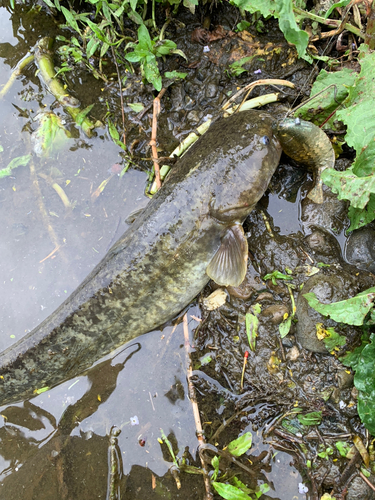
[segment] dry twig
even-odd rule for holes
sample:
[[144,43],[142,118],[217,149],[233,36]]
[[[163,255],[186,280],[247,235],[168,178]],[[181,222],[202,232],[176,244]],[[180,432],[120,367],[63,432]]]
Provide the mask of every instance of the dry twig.
[[164,87],[153,101],[153,112],[152,129],[152,133],[151,140],[149,143],[152,149],[152,154],[154,166],[155,174],[155,178],[157,189],[161,189],[160,170],[158,160],[156,139],[157,135],[157,118],[160,112],[160,100],[166,91]]

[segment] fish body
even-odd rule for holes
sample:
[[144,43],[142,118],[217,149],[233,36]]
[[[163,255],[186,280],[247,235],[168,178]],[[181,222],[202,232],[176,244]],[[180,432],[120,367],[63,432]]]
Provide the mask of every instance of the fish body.
[[264,193],[278,164],[282,148],[272,129],[274,119],[265,113],[254,111],[245,111],[214,123],[202,138],[198,140],[176,164],[161,190],[155,195],[142,213],[83,282],[62,305],[36,328],[0,355],[0,404],[10,403],[32,396],[35,390],[56,385],[86,370],[97,360],[128,341],[161,325],[177,314],[193,300],[211,278],[221,285],[238,285],[246,274],[247,256],[247,242],[242,229],[242,223]]

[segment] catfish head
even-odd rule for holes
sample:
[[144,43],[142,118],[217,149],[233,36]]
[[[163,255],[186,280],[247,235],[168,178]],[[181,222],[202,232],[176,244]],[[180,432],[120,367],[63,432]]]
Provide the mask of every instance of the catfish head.
[[226,227],[221,241],[221,245],[206,270],[208,276],[220,285],[229,286],[238,286],[243,280],[246,273],[248,254],[248,247],[242,224],[247,216],[253,209],[268,187],[271,178],[278,165],[281,153],[281,146],[273,131],[273,125],[274,119],[268,114],[255,111],[244,111],[222,121],[223,125],[222,140],[227,142],[225,153],[215,167],[217,170],[215,178],[216,182],[211,187],[211,196],[209,204],[209,215]]

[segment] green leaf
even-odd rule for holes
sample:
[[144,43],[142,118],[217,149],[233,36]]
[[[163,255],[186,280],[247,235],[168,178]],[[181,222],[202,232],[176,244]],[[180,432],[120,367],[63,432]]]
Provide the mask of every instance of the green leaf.
[[242,20],[241,22],[237,24],[237,27],[238,31],[243,31],[250,27],[251,23],[247,22],[249,21]]
[[80,126],[83,122],[85,118],[91,111],[94,106],[94,104],[91,104],[85,108],[77,115],[75,120],[78,125]]
[[277,6],[276,10],[277,16],[279,19],[279,26],[287,41],[295,45],[299,56],[300,57],[312,62],[311,57],[307,56],[306,51],[309,39],[308,34],[304,31],[299,29],[294,16],[292,0],[276,0],[275,2]]
[[306,50],[308,43],[308,34],[304,31],[299,29],[294,16],[292,0],[232,0],[231,3],[235,5],[240,9],[254,13],[258,12],[265,17],[272,16],[279,19],[279,26],[287,41],[295,45],[299,56],[311,62],[312,61],[311,57],[307,55]]
[[152,42],[147,28],[143,23],[138,29],[138,44],[139,48],[141,48],[150,52],[152,51]]
[[339,334],[331,327],[328,328],[324,330],[326,335],[323,339],[326,349],[331,352],[333,350],[337,347],[344,346],[346,343],[346,337]]
[[345,137],[347,144],[356,150],[356,158],[351,168],[344,172],[325,171],[322,177],[324,181],[333,191],[338,193],[339,199],[348,199],[351,203],[349,214],[351,222],[350,230],[358,228],[375,219],[375,200],[374,196],[375,158],[375,119],[372,110],[372,104],[375,99],[375,88],[372,77],[375,70],[375,53],[368,50],[367,45],[360,45],[359,61],[361,66],[361,72],[349,87],[349,95],[343,103],[345,107],[336,112],[336,118],[342,121],[347,127],[347,133]]
[[248,432],[234,440],[228,445],[227,449],[232,455],[237,457],[242,455],[251,448],[252,442],[252,436],[251,432]]
[[371,434],[375,434],[375,363],[375,346],[374,342],[375,338],[373,333],[370,338],[371,343],[365,346],[359,358],[354,380],[355,387],[360,391],[358,401],[358,413],[362,421]]
[[[318,96],[313,99],[296,111],[295,115],[309,121],[313,121],[316,125],[320,126],[340,105],[347,97],[349,93],[349,86],[353,85],[355,80],[358,75],[355,71],[344,67],[342,70],[335,72],[328,72],[325,70],[321,70],[313,85],[310,94],[310,98],[316,95]],[[338,119],[334,114],[325,125],[324,128],[334,128],[334,122]],[[320,91],[321,94],[317,95]]]
[[300,414],[296,415],[301,424],[306,425],[304,426],[320,425],[322,418],[322,412],[320,411],[314,411],[316,412],[311,412],[304,415]]
[[291,315],[279,325],[279,331],[281,338],[283,338],[289,333],[291,326],[292,321],[292,317]]
[[249,488],[235,476],[232,479],[233,485],[238,488],[242,491],[247,494],[251,493],[252,490]]
[[133,111],[137,113],[141,112],[144,108],[144,105],[141,103],[128,103],[128,105]]
[[250,349],[255,352],[256,344],[256,338],[258,334],[258,330],[259,322],[258,318],[256,314],[251,314],[250,312],[246,313],[245,320],[246,332]]
[[339,452],[342,457],[346,458],[347,455],[351,448],[351,446],[349,443],[341,441],[339,441],[335,443],[335,445]]
[[293,280],[293,277],[282,273],[277,270],[276,270],[271,273],[267,274],[263,277],[263,280],[266,281],[270,279],[274,285],[277,285],[276,279],[291,280]]
[[29,154],[24,156],[13,158],[6,168],[0,169],[0,178],[3,178],[12,175],[12,170],[20,166],[26,166],[30,160],[31,159],[31,155]]
[[362,335],[361,340],[362,342],[360,346],[358,346],[352,351],[347,352],[343,357],[339,358],[342,363],[346,366],[350,367],[354,370],[356,370],[360,359],[361,354],[365,346],[368,345],[369,341],[369,337],[367,333],[366,333]]
[[81,34],[80,30],[73,14],[67,9],[63,6],[61,6],[61,10],[63,13],[68,25],[70,26],[76,31]]
[[86,49],[86,55],[88,59],[95,53],[100,44],[101,43],[94,38],[91,38],[88,43]]
[[159,72],[157,63],[154,55],[149,55],[146,59],[145,63],[143,63],[143,69],[145,77],[148,82],[152,83],[157,91],[160,91],[162,87],[162,80]]
[[135,11],[137,6],[138,0],[130,0],[130,6],[133,11]]
[[308,293],[303,295],[311,307],[323,315],[329,317],[337,322],[341,322],[346,324],[359,326],[363,324],[366,316],[373,307],[373,303],[375,298],[375,286],[369,289],[364,291],[352,298],[334,303],[330,304],[323,304],[319,302],[313,292]]
[[133,52],[131,52],[125,55],[125,59],[129,60],[128,61],[133,63],[141,61],[142,57],[142,56],[139,52],[135,51]]
[[325,15],[325,19],[327,19],[333,11],[335,9],[341,7],[347,6],[350,2],[352,0],[342,0],[338,2],[333,4],[328,10]]
[[143,20],[141,16],[135,11],[131,10],[128,14],[128,16],[131,20],[137,24],[141,25],[143,24]]
[[217,477],[219,474],[219,462],[220,460],[218,456],[214,456],[211,461],[211,465],[214,467],[214,472],[211,478],[212,481],[216,481]]
[[169,55],[171,51],[177,48],[177,46],[173,41],[169,40],[164,40],[161,42],[157,42],[159,43],[155,44],[154,49],[155,55],[159,57],[163,55]]
[[221,483],[214,481],[212,485],[218,494],[223,498],[227,500],[252,500],[252,497],[251,497],[239,489],[234,486],[227,484]]
[[169,72],[165,72],[164,76],[167,78],[174,79],[176,78],[183,79],[187,76],[188,73],[179,72],[174,70],[175,71]]

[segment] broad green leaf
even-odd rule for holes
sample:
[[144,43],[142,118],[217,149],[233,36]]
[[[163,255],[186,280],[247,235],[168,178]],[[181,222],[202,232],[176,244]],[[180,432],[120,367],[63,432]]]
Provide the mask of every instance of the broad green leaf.
[[345,345],[346,343],[346,337],[338,333],[334,330],[335,329],[330,327],[325,330],[326,335],[323,339],[326,349],[331,352],[333,350],[337,347],[341,347]]
[[227,449],[232,455],[237,457],[242,455],[251,448],[252,442],[252,436],[251,432],[248,432],[234,440],[228,445]]
[[339,441],[335,443],[335,445],[339,452],[342,457],[346,457],[351,448],[351,446],[349,443],[341,441]]
[[138,29],[138,44],[139,48],[141,48],[150,52],[152,51],[152,42],[147,28],[143,23]]
[[26,166],[30,160],[31,159],[31,155],[29,154],[24,156],[23,156],[12,159],[10,163],[9,163],[6,168],[0,169],[0,178],[3,178],[12,175],[12,170],[20,166]]
[[300,414],[296,415],[301,424],[305,425],[306,426],[316,425],[320,425],[322,418],[322,412],[320,411],[314,411],[316,412],[311,412],[304,415]]
[[375,286],[359,294],[352,298],[334,303],[330,304],[324,304],[320,303],[313,292],[308,293],[303,295],[311,307],[323,315],[329,317],[335,321],[351,325],[359,326],[363,324],[365,318],[369,311],[373,308],[375,296]]
[[364,209],[369,201],[370,195],[371,193],[375,193],[375,171],[370,175],[363,177],[359,177],[353,173],[353,167],[351,167],[345,171],[339,172],[332,168],[326,169],[322,174],[322,178],[325,184],[331,187],[332,191],[338,194],[338,199],[345,199],[350,201],[353,208]]
[[136,9],[136,5],[137,7],[138,0],[130,0],[130,5],[132,10],[135,11]]
[[307,55],[306,50],[309,38],[307,33],[299,28],[296,22],[293,10],[292,0],[232,0],[231,3],[235,5],[240,9],[248,11],[252,13],[258,12],[265,17],[272,16],[279,19],[279,26],[287,41],[295,45],[299,56],[307,60],[312,61],[311,57]]
[[252,500],[252,497],[251,497],[239,489],[234,486],[227,484],[221,483],[214,481],[212,485],[216,491],[220,496],[226,500]]
[[344,107],[336,112],[336,117],[347,126],[346,140],[348,145],[354,148],[356,152],[356,159],[351,168],[344,172],[334,173],[332,169],[323,173],[323,181],[336,192],[341,199],[349,199],[351,203],[349,214],[351,222],[350,230],[356,229],[375,219],[374,177],[375,151],[375,121],[371,106],[375,99],[375,88],[372,77],[375,70],[375,52],[369,51],[367,45],[360,45],[359,61],[361,65],[361,72],[349,87],[349,93],[344,103]]
[[375,371],[374,367],[375,361],[375,355],[374,334],[371,337],[371,343],[364,347],[359,359],[354,379],[355,386],[360,391],[358,401],[358,413],[362,421],[371,434],[375,434]]
[[108,120],[108,126],[109,132],[111,136],[111,137],[114,141],[118,141],[120,137],[118,132],[115,126],[111,120],[109,118]]
[[125,59],[129,60],[128,61],[133,63],[141,61],[142,57],[139,52],[133,51],[135,52],[131,52],[125,55]]
[[179,72],[174,70],[175,71],[169,72],[165,72],[164,76],[167,78],[173,79],[175,78],[184,79],[187,75],[188,73]]
[[[349,86],[353,85],[356,77],[358,76],[356,72],[347,68],[341,70],[336,72],[327,72],[325,69],[321,70],[313,85],[310,94],[310,98],[316,95],[320,92],[323,92],[296,111],[295,115],[309,121],[313,121],[316,125],[320,126],[340,105],[346,98],[349,92]],[[324,126],[326,128],[333,128],[333,123],[337,118],[335,113]],[[335,84],[335,87],[330,86]]]
[[257,313],[253,314],[249,312],[247,312],[245,318],[245,322],[246,332],[250,349],[255,352],[256,344],[256,338],[258,334],[259,318],[258,320]]
[[169,40],[162,40],[164,41],[160,42],[154,46],[154,48],[156,56],[169,55],[172,50],[176,49],[177,46],[173,41]]
[[366,333],[362,335],[361,340],[362,342],[360,346],[358,346],[352,351],[347,352],[345,355],[338,359],[346,366],[350,367],[354,370],[356,370],[359,362],[360,356],[365,346],[368,345],[369,341],[369,337],[367,333]]
[[294,17],[292,0],[276,0],[275,2],[277,6],[276,10],[277,16],[279,19],[279,26],[287,41],[295,45],[299,56],[300,57],[312,62],[311,57],[307,56],[306,51],[309,39],[309,37],[307,33],[299,28]]

